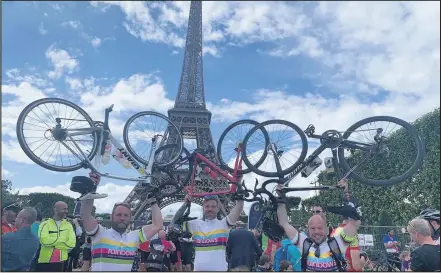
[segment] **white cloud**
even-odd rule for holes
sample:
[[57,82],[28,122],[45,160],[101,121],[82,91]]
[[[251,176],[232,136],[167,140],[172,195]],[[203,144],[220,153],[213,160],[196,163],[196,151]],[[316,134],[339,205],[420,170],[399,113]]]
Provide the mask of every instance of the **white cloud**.
[[1,169],[2,173],[2,179],[8,179],[14,176],[14,175],[15,174],[10,171],[6,169],[3,168]]
[[102,42],[101,39],[100,39],[96,37],[92,39],[91,42],[92,46],[95,47],[95,48],[100,46]]
[[46,58],[50,60],[55,70],[49,72],[48,76],[52,79],[57,79],[61,77],[65,73],[71,74],[79,67],[79,63],[76,59],[71,57],[67,51],[60,49],[55,48],[52,44],[46,52]]
[[20,146],[18,142],[14,141],[2,141],[2,161],[6,159],[7,160],[13,161],[18,163],[31,164],[35,164],[29,158],[23,151]]
[[84,87],[80,79],[76,78],[72,78],[67,76],[65,79],[66,83],[68,83],[69,87],[73,90],[77,90]]
[[82,27],[82,26],[81,22],[72,20],[70,21],[66,21],[61,24],[62,27],[66,27],[68,26],[74,29],[78,29]]
[[[241,44],[262,41],[273,41],[289,37],[297,34],[305,27],[308,20],[298,7],[282,2],[203,2],[202,20],[203,24],[203,36],[204,42],[211,42],[206,48],[205,53],[215,56],[219,55],[216,43],[220,43],[228,37],[237,44]],[[92,6],[99,7],[119,6],[126,16],[126,21],[122,24],[130,34],[145,41],[160,42],[176,47],[184,47],[186,31],[181,31],[187,27],[190,2],[157,2],[153,3],[131,2],[117,2],[105,1],[103,2],[91,2]],[[152,14],[158,14],[155,19]]]
[[126,79],[122,79],[113,86],[106,92],[100,93],[99,88],[89,91],[83,93],[80,99],[83,106],[88,112],[93,112],[102,115],[102,111],[109,106],[109,102],[115,102],[116,104],[113,112],[117,114],[125,110],[134,111],[153,109],[160,112],[164,112],[173,106],[173,101],[167,98],[167,94],[164,88],[163,84],[159,78],[153,75],[135,74]]
[[32,85],[39,87],[46,87],[52,84],[42,77],[39,73],[35,73],[35,72],[31,75],[27,75],[23,76],[22,77],[20,69],[14,68],[6,71],[6,76],[8,77],[7,79],[3,79],[3,81],[8,83],[13,82],[26,82]]
[[43,23],[40,23],[39,28],[39,30],[38,28],[40,34],[42,35],[46,35],[48,32],[44,27]]

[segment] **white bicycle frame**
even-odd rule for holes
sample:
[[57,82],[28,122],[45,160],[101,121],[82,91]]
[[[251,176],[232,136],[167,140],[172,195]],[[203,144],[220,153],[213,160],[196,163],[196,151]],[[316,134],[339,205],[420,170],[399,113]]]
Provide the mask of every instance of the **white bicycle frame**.
[[[101,153],[101,147],[104,137],[104,133],[105,129],[98,127],[92,127],[90,128],[66,129],[67,134],[67,138],[70,139],[83,158],[79,158],[79,159],[88,163],[88,165],[92,171],[103,177],[114,179],[130,181],[139,182],[151,183],[152,171],[154,162],[154,158],[158,145],[157,137],[153,138],[155,139],[152,143],[152,148],[149,155],[149,164],[144,168],[133,158],[112,135],[109,130],[109,138],[113,146],[117,148],[123,156],[126,159],[130,162],[131,166],[137,170],[142,176],[140,177],[127,177],[112,175],[108,173],[103,173],[99,171],[102,156]],[[94,158],[94,164],[90,161],[88,157],[84,153],[73,138],[73,136],[91,134],[96,132],[100,133],[99,134],[99,140],[97,143],[98,146]],[[63,142],[61,142],[64,146],[74,154],[78,156],[76,152],[74,151],[68,146]],[[121,161],[116,160],[121,164]]]

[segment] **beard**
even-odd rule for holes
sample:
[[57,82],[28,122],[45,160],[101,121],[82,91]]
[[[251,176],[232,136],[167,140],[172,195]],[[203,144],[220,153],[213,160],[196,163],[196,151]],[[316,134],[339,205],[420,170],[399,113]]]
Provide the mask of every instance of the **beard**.
[[112,222],[111,225],[113,229],[120,233],[124,233],[127,230],[128,224],[121,222]]

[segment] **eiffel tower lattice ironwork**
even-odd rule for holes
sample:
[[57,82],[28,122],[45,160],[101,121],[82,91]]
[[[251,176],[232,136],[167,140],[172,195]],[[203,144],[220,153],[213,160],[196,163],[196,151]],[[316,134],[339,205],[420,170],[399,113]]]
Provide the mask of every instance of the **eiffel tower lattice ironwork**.
[[[210,127],[211,117],[211,112],[206,109],[204,88],[203,67],[202,13],[202,1],[192,1],[191,3],[186,42],[182,72],[177,96],[174,107],[168,111],[168,116],[176,125],[180,129],[184,139],[195,139],[197,147],[210,152],[204,155],[213,162],[218,163]],[[195,181],[196,185],[195,189],[206,192],[213,190],[221,191],[228,189],[229,185],[225,180],[216,180],[204,174],[200,174],[200,180]],[[127,197],[125,201],[135,206],[134,211],[135,215],[139,215],[137,218],[145,219],[149,215],[148,211],[142,212],[136,211],[140,204],[144,201],[145,191],[142,183],[138,183]],[[172,197],[165,198],[161,203],[161,208],[173,203],[183,201],[185,193],[180,193]],[[221,199],[223,205],[221,210],[224,215],[232,207],[232,203],[227,197]],[[195,202],[202,205],[202,199],[196,199]],[[169,140],[173,141],[173,136],[169,136]],[[189,170],[181,170],[184,172]]]

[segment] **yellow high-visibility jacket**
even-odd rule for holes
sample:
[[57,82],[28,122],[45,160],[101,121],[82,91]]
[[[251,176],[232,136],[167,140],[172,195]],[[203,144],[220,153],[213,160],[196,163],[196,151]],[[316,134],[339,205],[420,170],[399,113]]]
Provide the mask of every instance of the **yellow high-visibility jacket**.
[[39,258],[37,263],[54,263],[66,261],[68,257],[68,250],[74,248],[76,244],[76,235],[71,223],[64,219],[62,219],[58,228],[56,221],[52,219],[48,219],[40,224],[38,231],[38,236],[40,240],[41,246]]

